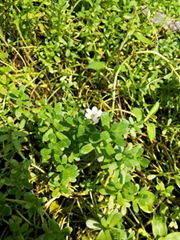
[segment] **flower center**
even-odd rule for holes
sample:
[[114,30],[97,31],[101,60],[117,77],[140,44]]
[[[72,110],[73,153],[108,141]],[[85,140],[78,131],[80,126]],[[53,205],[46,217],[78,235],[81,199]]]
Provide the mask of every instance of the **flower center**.
[[91,114],[91,118],[93,119],[96,115],[95,114]]

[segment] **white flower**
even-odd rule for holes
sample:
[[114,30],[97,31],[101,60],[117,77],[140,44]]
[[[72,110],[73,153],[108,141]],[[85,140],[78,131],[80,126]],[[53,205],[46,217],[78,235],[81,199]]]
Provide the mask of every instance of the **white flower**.
[[91,119],[94,123],[98,123],[99,121],[98,117],[99,119],[100,115],[101,117],[102,111],[97,109],[97,107],[93,107],[91,111],[91,109],[86,109],[87,114],[86,112],[85,116],[87,119]]

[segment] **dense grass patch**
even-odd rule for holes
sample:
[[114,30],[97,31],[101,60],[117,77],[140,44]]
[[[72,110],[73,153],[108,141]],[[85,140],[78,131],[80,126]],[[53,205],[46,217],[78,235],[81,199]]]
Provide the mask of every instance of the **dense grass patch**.
[[[172,240],[179,239],[178,227],[180,215],[179,189],[180,185],[179,158],[179,104],[180,100],[179,53],[179,32],[171,31],[165,23],[154,23],[152,19],[159,12],[165,13],[168,18],[178,21],[178,1],[156,1],[82,0],[77,1],[55,0],[19,0],[11,1],[0,1],[0,157],[1,161],[0,178],[0,224],[1,228],[0,239],[7,240],[37,239],[42,240],[81,239],[114,240],[147,239]],[[90,112],[94,105],[103,113]],[[144,6],[150,9],[149,15],[143,13]],[[91,115],[87,118],[87,109]]]

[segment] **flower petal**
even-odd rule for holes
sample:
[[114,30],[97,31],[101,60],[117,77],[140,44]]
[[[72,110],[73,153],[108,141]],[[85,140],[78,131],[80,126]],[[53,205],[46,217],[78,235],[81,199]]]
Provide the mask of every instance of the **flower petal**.
[[96,117],[100,117],[102,113],[102,112],[103,111],[99,110],[96,115],[98,116]]
[[91,120],[95,123],[95,124],[99,122],[99,121],[96,117]]
[[91,112],[91,109],[86,109],[86,112],[89,113]]
[[87,119],[91,119],[91,111],[90,113],[86,113],[85,116]]
[[92,109],[92,111],[95,115],[98,110],[96,106],[95,105]]
[[91,108],[93,109],[92,110],[88,108],[87,107],[85,116],[87,119],[91,119],[94,123],[98,123],[99,121],[98,117],[99,118],[101,116],[102,112],[101,110],[97,110],[99,109],[95,106]]

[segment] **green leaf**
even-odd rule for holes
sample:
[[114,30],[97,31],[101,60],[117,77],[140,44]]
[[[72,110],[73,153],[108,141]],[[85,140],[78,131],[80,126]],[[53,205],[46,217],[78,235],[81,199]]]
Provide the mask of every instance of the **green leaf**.
[[110,230],[105,230],[105,239],[108,240],[112,240],[111,233],[110,235]]
[[60,132],[56,132],[56,137],[57,135],[58,139],[62,140],[58,143],[59,147],[64,148],[70,147],[68,146],[72,143],[71,142],[67,136]]
[[144,121],[145,122],[153,115],[158,111],[160,104],[158,100],[151,109],[146,117]]
[[55,196],[57,198],[61,195],[60,190],[59,188],[55,188],[52,193],[52,194],[53,199]]
[[41,149],[40,153],[42,157],[42,162],[47,162],[48,159],[50,159],[51,155],[50,156],[51,152],[51,149],[46,148],[42,148],[44,149]]
[[131,112],[134,114],[138,122],[142,120],[142,110],[139,108],[133,108]]
[[115,155],[115,159],[118,161],[122,160],[123,158],[123,154],[122,153],[118,153]]
[[95,133],[92,133],[92,134],[89,139],[90,142],[93,143],[97,143],[101,141],[100,134],[99,132]]
[[44,132],[48,130],[48,127],[46,126],[42,126],[44,127],[40,127],[39,130],[40,132]]
[[68,148],[71,143],[71,141],[67,138],[59,142],[58,143],[59,147],[62,148]]
[[8,216],[12,214],[12,211],[9,205],[5,204],[1,205],[0,203],[0,213],[1,217],[4,216]]
[[4,59],[8,58],[9,54],[6,52],[2,52],[1,50],[0,55],[0,59]]
[[112,119],[112,115],[111,114],[107,112],[103,112],[101,116],[101,119],[102,125],[105,129],[108,128],[109,130],[110,126],[110,123]]
[[147,168],[149,164],[150,160],[149,160],[145,158],[142,157],[138,160],[140,160],[140,165],[145,168]]
[[134,209],[135,213],[138,213],[139,212],[138,203],[137,205],[137,200],[135,199],[132,203],[133,211]]
[[113,123],[111,129],[112,134],[116,134],[123,135],[127,133],[128,132],[129,122],[127,120],[123,120],[118,123]]
[[68,137],[62,133],[60,132],[56,132],[56,135],[60,141],[61,140],[68,139]]
[[43,135],[42,140],[43,142],[47,142],[49,140],[49,136],[52,132],[53,134],[53,129],[51,128]]
[[180,232],[176,232],[168,234],[166,237],[162,237],[158,239],[160,240],[179,240],[180,238]]
[[107,228],[107,219],[105,217],[101,217],[101,221],[100,219],[101,225],[104,227],[102,228]]
[[121,218],[121,214],[119,213],[113,213],[108,217],[107,222],[110,228],[114,227],[116,225],[120,222]]
[[109,156],[115,153],[113,146],[112,147],[111,143],[108,143],[105,147],[106,152]]
[[133,201],[138,190],[137,186],[133,183],[132,182],[128,182],[124,184],[122,193],[124,198],[127,200],[132,201]]
[[149,39],[144,36],[139,32],[135,32],[134,34],[137,39],[142,42],[152,46],[154,43]]
[[104,131],[100,133],[101,140],[105,141],[106,142],[111,142],[112,140],[108,131]]
[[148,136],[151,142],[156,138],[156,125],[152,123],[148,123],[147,126],[147,130]]
[[116,162],[113,162],[107,165],[109,171],[111,172],[118,168],[118,166]]
[[102,229],[98,235],[96,240],[105,240],[106,238],[106,236],[103,230]]
[[175,177],[175,181],[178,187],[180,188],[180,175],[176,175]]
[[88,68],[91,69],[98,71],[99,71],[106,68],[106,64],[104,62],[100,61],[95,61],[93,62],[92,62],[88,64]]
[[80,153],[83,154],[87,154],[93,150],[94,148],[90,142],[89,144],[87,144],[80,149]]
[[166,221],[164,216],[160,216],[155,213],[153,216],[152,223],[152,228],[153,234],[155,238],[160,237],[166,236],[167,234],[167,228]]
[[46,148],[42,148],[44,149],[40,149],[42,150],[40,151],[42,156],[47,155],[49,155],[51,153],[51,149]]
[[6,95],[7,93],[7,89],[5,88],[1,85],[0,86],[0,94],[2,95]]
[[156,178],[157,176],[155,174],[151,174],[147,176],[148,181],[149,180],[152,180]]
[[144,212],[149,213],[153,212],[153,208],[155,200],[155,195],[151,192],[149,191],[145,188],[143,188],[140,193],[140,194],[137,199],[138,201],[139,206]]
[[62,182],[65,184],[71,182],[76,182],[76,178],[79,174],[78,169],[76,165],[68,165],[63,169],[62,174]]
[[11,68],[7,66],[2,66],[4,67],[0,67],[0,72],[5,73],[7,73],[11,71]]
[[119,134],[117,133],[113,133],[113,137],[115,137],[113,139],[115,143],[119,146],[124,147],[126,144],[123,137]]
[[86,226],[91,229],[96,230],[102,229],[99,227],[101,226],[99,222],[93,219],[88,219],[86,222]]
[[19,124],[19,128],[22,129],[23,129],[26,123],[26,120],[24,119],[23,118]]

